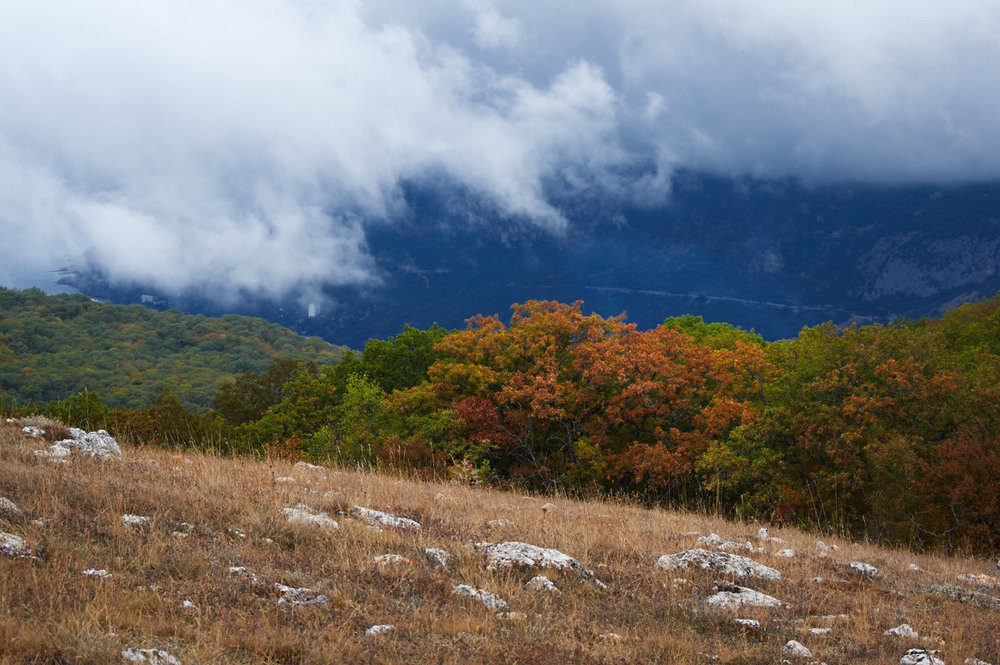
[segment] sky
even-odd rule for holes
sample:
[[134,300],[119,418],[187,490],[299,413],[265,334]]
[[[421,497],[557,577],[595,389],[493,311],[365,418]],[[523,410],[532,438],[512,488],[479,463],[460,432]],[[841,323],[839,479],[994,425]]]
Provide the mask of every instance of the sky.
[[366,229],[406,218],[405,185],[461,187],[495,212],[492,224],[537,225],[554,233],[571,233],[571,223],[546,192],[552,183],[655,206],[669,201],[671,174],[683,168],[736,176],[799,178],[805,182],[948,183],[1000,179],[1000,4],[992,0],[843,0],[833,4],[779,0],[551,0],[172,0],[168,2],[35,0],[0,3],[0,257],[0,284],[20,288],[45,281],[60,265],[95,266],[115,281],[140,282],[170,293],[192,287],[234,301],[244,295],[279,298],[295,292],[311,299],[322,284],[372,286],[380,279],[366,242]]

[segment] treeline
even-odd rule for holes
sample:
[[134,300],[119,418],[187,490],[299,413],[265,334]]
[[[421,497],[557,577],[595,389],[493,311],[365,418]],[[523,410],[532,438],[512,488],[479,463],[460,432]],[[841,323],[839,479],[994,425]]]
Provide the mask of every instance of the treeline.
[[9,403],[28,404],[59,400],[87,390],[95,392],[109,405],[133,409],[149,407],[164,388],[170,389],[187,409],[206,411],[219,387],[246,372],[264,372],[276,357],[291,357],[323,364],[337,363],[347,350],[316,338],[306,338],[262,319],[233,315],[216,318],[184,315],[175,310],[160,312],[137,305],[126,306],[95,302],[83,295],[48,296],[38,289],[19,291],[0,288],[0,391]]
[[[213,410],[204,415],[188,414],[168,393],[129,422],[128,413],[106,409],[106,422],[160,442],[195,441],[237,452],[268,451],[322,461],[368,465],[426,475],[583,494],[624,493],[650,502],[710,508],[738,517],[810,525],[914,545],[997,551],[1000,547],[1000,299],[955,308],[942,318],[846,329],[829,324],[804,329],[796,340],[768,343],[752,333],[693,317],[672,318],[653,330],[640,331],[622,319],[583,314],[578,303],[532,302],[514,306],[511,320],[477,316],[461,331],[407,329],[391,340],[369,342],[362,353],[325,367],[281,359],[263,373],[248,373],[217,391]],[[68,411],[89,400],[90,411],[101,408],[91,396],[49,406],[50,414],[77,423]]]

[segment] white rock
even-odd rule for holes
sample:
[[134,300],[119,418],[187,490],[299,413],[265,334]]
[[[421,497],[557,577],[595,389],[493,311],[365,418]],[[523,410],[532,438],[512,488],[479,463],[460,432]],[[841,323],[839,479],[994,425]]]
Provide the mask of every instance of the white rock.
[[298,461],[293,467],[304,470],[313,471],[326,471],[325,467],[318,465],[311,464],[303,461]]
[[242,566],[232,566],[227,569],[230,575],[248,578],[252,583],[256,583],[257,579],[256,575],[246,568]]
[[909,570],[915,572],[923,572],[923,569],[918,565],[914,563],[910,563],[908,567]]
[[543,591],[558,594],[562,593],[546,575],[539,575],[529,580],[525,585],[527,589],[534,591]]
[[781,607],[785,604],[773,597],[751,589],[729,584],[719,584],[720,591],[707,598],[705,602],[710,606],[717,609],[735,610],[745,606],[764,607]]
[[0,514],[5,514],[9,516],[19,516],[21,512],[17,505],[12,501],[5,497],[0,497]]
[[786,658],[799,658],[803,659],[812,658],[813,656],[812,652],[802,644],[795,640],[789,640],[783,647],[781,651],[781,655]]
[[398,554],[384,554],[374,557],[374,561],[381,566],[384,566],[392,564],[403,564],[407,563],[411,564],[415,562],[406,557]]
[[829,627],[813,627],[808,629],[808,632],[813,635],[828,635],[833,633],[833,629]]
[[977,658],[968,658],[964,661],[964,665],[992,665],[985,661],[981,660]]
[[157,649],[140,649],[129,648],[121,653],[122,659],[129,663],[147,663],[150,665],[182,665],[177,658],[165,651]]
[[38,456],[48,458],[53,461],[65,461],[65,459],[71,455],[71,449],[59,443],[56,443],[51,445],[48,449],[34,451],[34,454]]
[[606,588],[606,585],[595,577],[593,571],[586,569],[575,559],[558,550],[551,548],[544,548],[526,543],[515,541],[508,541],[495,544],[487,542],[476,543],[475,547],[486,554],[489,570],[524,566],[531,567],[573,570],[586,580],[591,581],[600,588]]
[[451,554],[445,550],[437,548],[425,548],[424,553],[427,558],[432,562],[443,569],[447,570],[449,566],[449,562],[451,558]]
[[280,596],[277,601],[278,605],[288,604],[297,606],[302,605],[309,605],[324,604],[328,602],[328,598],[324,595],[319,594],[313,590],[308,588],[295,588],[278,583],[273,584]]
[[513,522],[509,520],[502,518],[486,521],[486,527],[491,529],[496,528],[506,527],[513,526]]
[[181,605],[182,609],[189,611],[197,611],[197,606],[193,602],[189,600],[185,600]]
[[374,625],[366,630],[366,635],[371,636],[376,636],[389,633],[395,630],[395,625]]
[[758,539],[764,540],[768,540],[768,531],[767,529],[762,527],[758,530],[757,535]]
[[104,579],[112,577],[111,573],[104,569],[94,569],[92,568],[81,571],[83,575],[100,579]]
[[465,584],[461,584],[453,587],[452,594],[454,595],[470,597],[480,600],[487,609],[492,610],[504,610],[508,608],[508,603],[501,598],[488,591],[482,589],[478,589]]
[[135,528],[142,527],[149,524],[150,520],[150,517],[130,514],[126,514],[122,516],[122,521],[124,525]]
[[733,621],[736,625],[746,628],[758,630],[761,629],[761,623],[757,620],[745,618],[734,618]]
[[555,504],[548,502],[540,507],[543,512],[548,513],[556,510]]
[[339,524],[324,512],[316,512],[308,506],[304,504],[298,504],[293,508],[285,508],[281,511],[290,523],[316,527],[324,529],[335,529],[339,528]]
[[733,550],[763,551],[759,548],[755,548],[750,542],[738,542],[726,540],[714,532],[709,535],[697,538],[696,544],[706,547],[711,547],[726,551]]
[[768,580],[778,580],[782,579],[779,571],[742,556],[721,552],[709,552],[703,549],[695,549],[681,552],[671,555],[663,555],[655,564],[658,569],[667,570],[694,567],[711,570],[724,575],[731,575],[737,578],[752,577]]
[[523,622],[527,620],[527,615],[523,613],[519,612],[501,612],[497,614],[497,618],[508,621],[512,621]]
[[0,552],[8,556],[21,557],[25,557],[30,555],[30,550],[23,539],[13,534],[5,533],[0,532]]
[[939,658],[939,652],[936,650],[914,649],[909,649],[901,659],[899,665],[945,665],[944,661]]
[[858,561],[851,561],[846,564],[849,569],[859,575],[873,580],[878,574],[878,569],[873,565]]
[[246,533],[242,530],[236,527],[228,527],[227,530],[228,533],[236,537],[243,539],[247,538]]
[[101,459],[113,459],[120,458],[122,454],[120,449],[114,438],[109,435],[106,430],[99,430],[95,432],[89,432],[76,428],[71,427],[69,430],[73,438],[62,440],[56,443],[69,448],[75,449],[82,453]]
[[795,553],[793,549],[782,549],[776,553],[776,556],[788,558],[791,558],[795,556]]
[[598,639],[605,641],[620,642],[622,639],[620,635],[616,633],[610,632],[598,634]]
[[297,478],[287,476],[275,477],[275,482],[280,483],[293,483],[297,482]]
[[814,545],[817,550],[821,556],[827,556],[831,551],[835,551],[839,550],[839,547],[835,545],[827,545],[823,540],[817,540]]
[[904,623],[896,627],[886,630],[883,634],[887,636],[892,636],[907,639],[917,639],[920,635],[908,624]]
[[421,525],[413,520],[396,516],[383,512],[359,506],[353,506],[353,510],[356,515],[372,526],[404,529],[421,530]]
[[26,426],[22,428],[22,432],[32,438],[38,438],[44,436],[46,430],[33,426]]

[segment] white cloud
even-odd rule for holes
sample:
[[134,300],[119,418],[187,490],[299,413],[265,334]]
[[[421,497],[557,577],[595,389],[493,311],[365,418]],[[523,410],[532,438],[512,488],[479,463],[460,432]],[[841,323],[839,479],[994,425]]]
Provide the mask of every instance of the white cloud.
[[[8,241],[0,247],[0,284],[74,254],[87,255],[118,280],[138,279],[171,290],[199,284],[232,295],[244,289],[271,296],[324,284],[363,284],[375,278],[363,235],[366,223],[391,223],[401,212],[400,182],[441,178],[467,188],[511,219],[562,229],[567,222],[546,196],[544,183],[553,179],[649,199],[665,191],[674,167],[826,180],[945,181],[1000,178],[1000,79],[1000,6],[990,0],[791,3],[778,0],[633,0],[536,3],[525,0],[260,0],[146,2],[39,0],[0,5],[0,227]],[[622,181],[621,165],[654,165],[634,182]]]

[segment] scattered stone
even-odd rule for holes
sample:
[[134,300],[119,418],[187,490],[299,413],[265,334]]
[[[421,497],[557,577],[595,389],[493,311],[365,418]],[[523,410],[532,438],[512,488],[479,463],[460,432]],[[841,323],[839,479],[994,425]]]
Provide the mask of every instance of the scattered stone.
[[716,533],[712,533],[708,536],[704,536],[697,539],[696,544],[707,547],[712,547],[723,551],[734,550],[763,551],[759,548],[755,548],[750,542],[745,542],[741,543],[724,539]]
[[968,658],[964,661],[964,665],[992,665],[985,661],[981,660],[977,658]]
[[181,604],[182,609],[189,611],[197,611],[198,607],[190,600],[186,600]]
[[808,632],[813,635],[826,635],[831,634],[833,629],[829,627],[813,627],[808,629]]
[[923,569],[918,565],[914,563],[910,563],[908,567],[909,570],[915,572],[923,572]]
[[501,612],[497,614],[497,618],[508,621],[523,622],[527,621],[527,615],[523,613],[519,612]]
[[33,520],[32,519],[32,524],[41,527],[47,527],[53,524],[53,518],[38,518]]
[[194,530],[194,525],[186,522],[181,522],[176,525],[175,530],[171,534],[172,537],[179,538],[187,538]]
[[918,590],[926,593],[943,595],[957,602],[961,602],[975,605],[989,609],[1000,609],[1000,598],[976,591],[970,590],[960,586],[954,585],[945,585],[934,584],[921,587]]
[[787,558],[792,558],[796,555],[793,549],[782,549],[776,553],[776,556]]
[[392,564],[401,564],[416,565],[416,562],[409,558],[398,554],[385,554],[374,557],[374,561],[381,566],[384,566]]
[[488,591],[482,589],[478,589],[465,584],[461,584],[454,587],[452,591],[452,595],[471,597],[480,600],[487,609],[492,610],[504,610],[509,607],[508,603],[501,598]]
[[816,540],[814,546],[818,551],[820,556],[827,556],[831,551],[835,551],[839,550],[839,547],[835,545],[827,545],[823,540]]
[[280,596],[277,601],[278,606],[286,604],[298,606],[302,606],[324,604],[328,602],[328,598],[324,595],[320,594],[313,590],[308,588],[295,588],[278,583],[273,585]]
[[780,572],[776,570],[745,557],[724,552],[709,552],[703,549],[695,549],[681,552],[671,555],[664,555],[655,564],[657,568],[665,570],[694,567],[712,570],[723,575],[731,575],[736,578],[751,577],[768,580],[778,580],[782,579]]
[[297,478],[286,476],[275,477],[275,483],[293,483],[297,482]]
[[904,623],[896,627],[884,631],[883,635],[909,639],[917,639],[920,635],[908,624]]
[[242,530],[236,527],[228,527],[227,532],[231,535],[243,539],[247,538],[247,534]]
[[598,639],[604,641],[608,641],[619,642],[622,640],[621,636],[612,632],[602,633],[603,634],[598,635]]
[[756,630],[761,630],[761,623],[757,620],[745,618],[734,618],[733,622],[737,625],[744,628]]
[[540,508],[543,512],[548,513],[556,510],[555,504],[548,502],[544,504]]
[[813,657],[812,652],[802,644],[795,640],[789,640],[782,648],[781,653],[782,657],[789,658],[809,659]]
[[104,569],[91,569],[82,570],[82,574],[89,577],[93,577],[99,579],[106,579],[112,577],[111,573]]
[[717,592],[705,600],[708,605],[718,609],[736,610],[744,606],[765,607],[781,607],[786,605],[778,599],[754,590],[726,582],[718,581],[715,585]]
[[878,574],[878,569],[873,565],[858,561],[850,561],[845,564],[848,569],[852,572],[868,579],[874,579]]
[[404,529],[421,530],[421,525],[413,520],[396,516],[383,512],[358,506],[353,506],[353,510],[356,515],[372,526]]
[[309,471],[318,471],[325,472],[326,468],[322,466],[318,465],[311,464],[303,461],[299,461],[293,466],[296,468]]
[[758,530],[757,535],[758,539],[767,541],[769,537],[767,529],[762,527]]
[[26,426],[22,428],[22,432],[32,438],[39,438],[45,435],[46,431],[42,429],[35,426]]
[[814,583],[821,584],[826,582],[826,579],[822,577],[814,577],[810,579],[810,582]]
[[8,518],[21,516],[21,512],[18,506],[11,500],[5,497],[0,497],[0,514]]
[[318,512],[306,505],[301,503],[292,508],[285,508],[281,511],[287,518],[290,523],[318,527],[324,529],[335,529],[339,528],[339,524],[324,512]]
[[71,449],[59,443],[54,443],[47,449],[34,451],[34,454],[38,456],[47,458],[51,461],[56,462],[66,462],[66,460],[71,454]]
[[543,591],[558,594],[562,593],[546,575],[539,575],[529,580],[525,585],[527,589],[534,591]]
[[944,661],[939,658],[939,652],[936,650],[914,649],[909,649],[901,659],[899,665],[945,665]]
[[93,432],[87,432],[81,429],[70,427],[69,431],[73,438],[59,441],[49,449],[59,445],[68,448],[77,450],[81,453],[100,459],[114,459],[121,458],[122,454],[117,442],[104,429]]
[[393,632],[395,629],[395,625],[374,625],[366,630],[366,635],[371,636],[376,636],[385,634]]
[[13,534],[0,532],[0,552],[6,555],[14,557],[25,557],[30,556],[31,552],[22,538]]
[[987,586],[1000,586],[1000,579],[989,575],[979,573],[981,574],[961,574],[957,576],[958,581],[960,581]]
[[244,577],[248,579],[253,583],[257,583],[257,579],[256,575],[246,568],[242,566],[232,566],[228,568],[229,575]]
[[504,527],[508,527],[513,526],[513,522],[509,520],[502,518],[486,521],[486,527],[491,529]]
[[165,651],[157,649],[140,649],[129,648],[121,653],[123,660],[129,663],[147,663],[150,665],[182,665],[177,658]]
[[700,532],[696,531],[690,531],[683,534],[681,534],[685,537],[693,537],[700,536]]
[[150,522],[150,517],[130,514],[126,514],[122,516],[122,521],[124,525],[133,528],[141,528],[148,525]]
[[517,541],[509,541],[496,544],[485,542],[476,543],[475,548],[486,553],[489,570],[510,568],[517,566],[574,570],[585,580],[591,581],[600,588],[606,588],[606,585],[595,577],[593,571],[586,569],[575,559],[558,550],[551,548],[545,548]]
[[424,553],[429,560],[436,565],[446,570],[449,568],[449,562],[451,558],[451,554],[445,550],[437,548],[425,548]]

